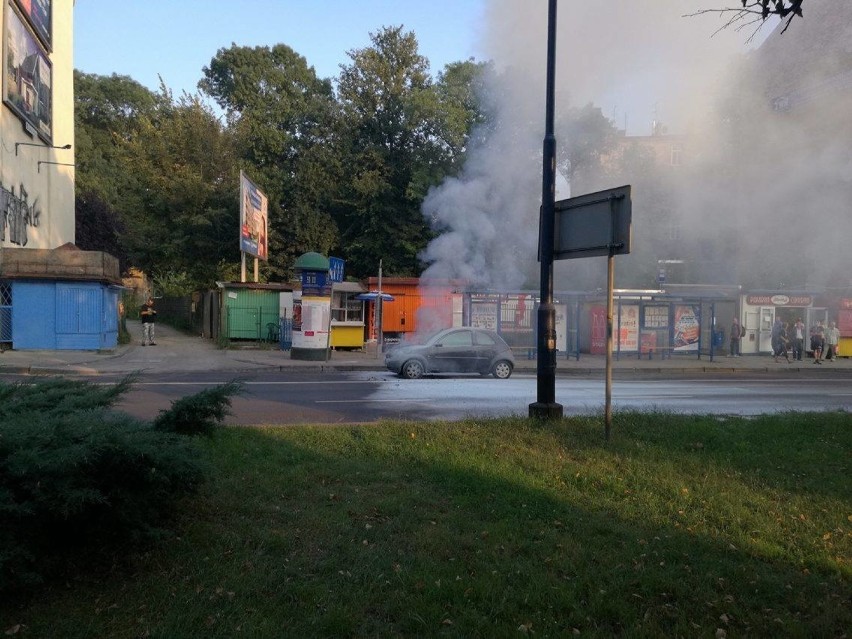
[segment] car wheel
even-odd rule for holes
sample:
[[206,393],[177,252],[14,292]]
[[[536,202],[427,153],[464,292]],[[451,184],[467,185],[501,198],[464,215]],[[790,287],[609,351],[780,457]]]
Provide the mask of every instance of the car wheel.
[[500,379],[505,379],[509,378],[513,370],[512,365],[509,361],[501,360],[495,364],[492,372],[495,378]]
[[425,372],[423,364],[420,361],[412,359],[405,362],[401,369],[401,376],[410,379],[417,379],[422,377]]

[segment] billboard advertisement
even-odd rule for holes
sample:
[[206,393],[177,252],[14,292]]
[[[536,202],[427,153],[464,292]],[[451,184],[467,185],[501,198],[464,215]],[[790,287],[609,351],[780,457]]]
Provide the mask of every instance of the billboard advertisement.
[[242,171],[240,177],[240,251],[263,260],[268,260],[267,232],[268,216],[268,199],[259,189]]
[[619,311],[619,316],[617,329],[618,333],[618,349],[621,351],[636,352],[639,348],[639,307],[636,305],[621,305]]
[[700,333],[699,310],[697,306],[691,305],[679,305],[674,307],[674,332],[673,345],[675,351],[692,351],[697,352]]
[[591,307],[590,312],[591,327],[590,336],[591,340],[590,345],[590,354],[606,354],[607,336],[607,307],[595,305]]
[[52,0],[17,0],[17,3],[21,10],[29,21],[30,25],[44,45],[49,49],[51,48],[51,28]]
[[32,135],[37,135],[48,143],[52,142],[52,67],[46,55],[36,39],[28,29],[18,11],[9,0],[6,13],[4,66],[3,79],[3,101],[24,121],[25,127]]

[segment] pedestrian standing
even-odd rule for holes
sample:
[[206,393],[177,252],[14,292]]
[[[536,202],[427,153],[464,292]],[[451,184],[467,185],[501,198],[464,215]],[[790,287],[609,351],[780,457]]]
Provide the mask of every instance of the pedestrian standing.
[[833,361],[837,358],[840,335],[840,331],[836,326],[834,321],[830,321],[828,327],[825,332],[825,346],[826,352],[825,359],[828,361]]
[[771,331],[771,347],[773,356],[776,363],[778,362],[778,358],[782,351],[782,341],[783,323],[780,318],[776,318]]
[[154,300],[150,296],[140,310],[140,316],[142,324],[143,333],[142,338],[142,346],[153,345],[157,345],[154,341],[155,325],[155,321],[157,312],[154,308]]
[[739,357],[741,353],[741,339],[745,333],[744,329],[740,324],[738,318],[734,317],[730,331],[730,344],[729,357]]
[[814,364],[822,364],[822,357],[824,346],[824,339],[825,331],[822,320],[818,320],[816,325],[812,327],[810,339],[814,358]]
[[802,357],[804,346],[805,325],[800,317],[796,321],[793,328],[793,338],[792,342],[793,346],[793,358],[798,361],[802,361]]

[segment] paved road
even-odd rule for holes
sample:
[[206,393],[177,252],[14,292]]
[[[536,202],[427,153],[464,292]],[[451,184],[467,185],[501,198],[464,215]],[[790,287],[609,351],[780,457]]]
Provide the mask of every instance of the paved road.
[[[508,380],[474,377],[438,377],[407,381],[383,371],[305,373],[284,371],[266,372],[243,376],[247,392],[233,401],[233,416],[227,421],[238,425],[269,424],[372,422],[384,418],[426,421],[528,414],[528,405],[536,400],[536,377],[528,373],[514,375]],[[852,386],[847,379],[807,378],[744,373],[735,375],[696,375],[673,379],[636,378],[616,379],[613,384],[613,410],[663,411],[696,414],[727,414],[750,415],[788,411],[852,410]],[[234,379],[233,375],[213,372],[142,377],[118,407],[142,419],[150,419],[176,399],[213,385]],[[570,377],[556,380],[556,400],[563,405],[565,415],[602,413],[604,401],[604,382],[602,378]]]
[[[470,415],[528,415],[528,405],[536,400],[535,360],[519,359],[515,373],[508,381],[489,378],[436,378],[420,380],[400,380],[384,369],[375,352],[332,352],[329,361],[311,362],[290,360],[289,353],[270,347],[250,349],[219,349],[212,341],[158,326],[157,346],[144,348],[135,342],[107,352],[55,351],[8,351],[0,353],[0,379],[29,379],[34,375],[75,375],[106,383],[132,371],[143,373],[122,407],[146,420],[170,405],[172,401],[209,385],[240,377],[247,381],[247,395],[234,400],[234,424],[368,422],[385,417],[401,417],[414,420],[456,419]],[[728,413],[751,414],[789,410],[852,409],[852,357],[819,366],[809,361],[776,364],[770,356],[714,359],[681,356],[665,360],[638,359],[635,355],[614,361],[613,409],[666,410],[699,413]],[[557,360],[556,397],[567,415],[600,411],[604,401],[604,357],[583,355],[579,361],[562,356]],[[134,336],[139,326],[130,325]]]

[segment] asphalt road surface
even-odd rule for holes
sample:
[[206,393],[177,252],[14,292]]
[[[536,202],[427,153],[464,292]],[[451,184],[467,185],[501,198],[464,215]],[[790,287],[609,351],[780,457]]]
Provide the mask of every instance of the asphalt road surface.
[[[529,404],[536,401],[537,386],[535,374],[516,374],[506,381],[489,377],[439,377],[405,381],[388,372],[348,372],[305,373],[292,371],[256,374],[243,379],[246,392],[233,400],[231,424],[359,423],[376,421],[383,418],[423,421],[516,415],[527,416]],[[717,375],[700,374],[676,379],[652,378],[646,375],[613,380],[613,410],[661,411],[694,414],[725,414],[748,415],[793,411],[852,410],[852,380],[840,378],[773,376],[764,372]],[[150,419],[176,399],[234,378],[222,373],[189,373],[177,375],[143,376],[117,407],[143,419]],[[589,378],[569,376],[556,378],[556,401],[563,405],[565,415],[602,413],[604,404],[604,381],[602,377]]]

